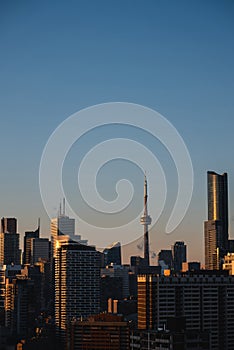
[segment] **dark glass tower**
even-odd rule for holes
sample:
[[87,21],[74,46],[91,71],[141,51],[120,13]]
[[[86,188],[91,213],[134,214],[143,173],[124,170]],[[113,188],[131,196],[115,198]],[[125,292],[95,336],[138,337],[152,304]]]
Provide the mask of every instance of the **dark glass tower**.
[[173,247],[173,259],[174,269],[176,272],[180,272],[182,269],[182,264],[187,261],[187,254],[186,250],[187,248],[183,241],[176,241]]
[[228,185],[227,172],[221,175],[216,173],[212,171],[208,171],[207,175],[208,195],[208,221],[205,222],[205,264],[207,269],[214,269],[219,268],[220,261],[227,252],[228,248]]
[[113,263],[117,265],[121,265],[121,246],[120,242],[115,242],[110,246],[106,248],[103,250],[104,258],[104,266],[111,265],[109,264]]

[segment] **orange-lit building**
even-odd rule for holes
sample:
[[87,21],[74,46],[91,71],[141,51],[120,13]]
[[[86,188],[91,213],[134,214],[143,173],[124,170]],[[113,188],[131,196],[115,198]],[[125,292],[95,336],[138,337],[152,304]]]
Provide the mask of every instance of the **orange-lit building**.
[[76,321],[72,322],[70,333],[70,343],[67,350],[76,350],[80,349],[91,350],[129,350],[129,341],[130,337],[129,330],[129,323],[124,321],[122,316],[107,314],[100,314],[90,317],[86,320],[82,321]]

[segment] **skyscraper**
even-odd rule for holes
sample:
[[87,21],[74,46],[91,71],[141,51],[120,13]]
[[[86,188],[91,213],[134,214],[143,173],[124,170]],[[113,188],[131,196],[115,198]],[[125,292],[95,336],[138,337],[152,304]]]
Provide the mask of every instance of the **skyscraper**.
[[180,272],[182,269],[182,264],[187,261],[186,245],[181,241],[176,241],[173,247],[173,260],[174,270],[178,272]]
[[104,258],[104,266],[110,265],[112,263],[119,265],[121,265],[121,246],[120,242],[116,242],[111,245],[103,250]]
[[19,235],[17,232],[17,222],[16,218],[2,218],[1,223],[0,244],[0,264],[3,265],[8,265],[13,263],[16,264],[20,264],[21,256],[20,258],[19,239]]
[[145,175],[144,186],[144,212],[141,218],[141,223],[144,227],[144,262],[146,266],[148,266],[150,265],[149,252],[149,242],[148,227],[151,223],[151,218],[148,214],[147,201],[148,197],[147,188],[147,180]]
[[24,246],[23,259],[23,263],[26,264],[30,264],[32,261],[32,240],[35,238],[39,238],[40,232],[40,221],[38,221],[38,228],[34,231],[27,231],[25,232],[24,241]]
[[65,214],[65,200],[63,203],[63,212],[60,205],[60,209],[58,217],[51,220],[51,257],[55,259],[56,253],[56,241],[58,236],[68,236],[72,239],[74,237],[75,233],[75,219],[71,218],[70,218],[66,215]]
[[68,326],[72,320],[88,316],[99,312],[100,302],[100,253],[96,251],[95,247],[72,243],[62,245],[56,249],[55,268],[55,323],[58,339],[63,342]]
[[227,252],[228,248],[228,186],[227,173],[220,175],[211,171],[207,171],[208,197],[208,220],[204,223],[205,241],[205,265],[207,269],[219,269],[221,260]]
[[1,232],[4,233],[16,233],[17,231],[17,219],[15,218],[4,218],[4,216],[1,220]]

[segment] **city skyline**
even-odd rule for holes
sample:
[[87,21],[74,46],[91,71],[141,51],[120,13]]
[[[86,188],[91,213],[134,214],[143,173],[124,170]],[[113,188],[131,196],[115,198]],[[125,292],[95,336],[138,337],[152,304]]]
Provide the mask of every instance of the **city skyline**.
[[[204,221],[204,254],[201,260],[189,257],[188,261],[198,261],[202,263],[203,268],[210,269],[219,269],[220,262],[212,263],[210,255],[214,254],[223,258],[231,248],[232,251],[233,240],[230,236],[228,228],[229,224],[228,195],[228,173],[219,174],[210,169],[207,173],[207,209],[208,221]],[[32,239],[37,238],[41,241],[51,239],[51,256],[54,256],[55,246],[57,240],[62,244],[68,244],[68,242],[74,242],[87,245],[89,241],[77,233],[75,228],[76,224],[75,219],[67,215],[65,207],[65,197],[59,204],[57,216],[51,219],[49,238],[39,238],[41,221],[39,217],[38,222],[38,228],[34,231],[26,231],[22,234],[19,234],[17,229],[18,223],[18,218],[1,217],[1,235],[5,232],[12,235],[17,233],[19,241],[19,248],[26,253],[26,244],[27,236]],[[139,225],[143,225],[143,233],[141,237],[132,243],[142,241],[137,256],[141,256],[144,261],[146,266],[150,264],[154,265],[158,265],[158,260],[157,258],[165,247],[158,246],[156,252],[150,251],[150,235],[148,235],[148,226],[151,222],[151,218],[148,214],[147,206],[148,201],[147,178],[144,174],[144,189],[143,193],[144,207]],[[110,246],[101,248],[96,246],[89,242],[93,246],[103,253],[111,247],[120,247],[120,253],[125,247],[119,242],[112,242]],[[216,238],[212,238],[212,244],[211,240],[213,233],[208,233],[214,230],[212,225],[218,222],[218,226],[222,225],[221,232],[219,228],[214,229],[220,233],[215,233]],[[124,263],[129,263],[129,258],[134,255],[125,252]],[[178,241],[174,241],[174,247],[178,244],[185,244],[182,240]],[[182,260],[184,255],[180,251],[179,255]],[[211,228],[206,228],[208,223],[211,223]],[[22,255],[22,262],[26,258]],[[145,224],[145,216],[147,219],[147,224]],[[187,261],[186,257],[187,253],[185,252],[185,261]],[[178,270],[182,269],[182,263]],[[218,247],[219,253],[215,252]],[[184,242],[189,245],[189,241]],[[173,255],[175,259],[175,250]]]
[[[1,27],[2,51],[0,59],[1,79],[1,108],[2,136],[0,140],[2,166],[0,178],[1,194],[0,217],[18,217],[20,237],[28,230],[35,230],[37,218],[41,216],[41,236],[48,238],[50,221],[42,205],[38,182],[38,172],[42,151],[50,135],[59,124],[77,110],[99,103],[114,101],[137,102],[160,112],[175,126],[187,145],[194,167],[194,193],[189,210],[180,226],[170,235],[165,235],[165,222],[175,196],[176,179],[167,154],[146,134],[141,136],[148,149],[155,149],[168,176],[168,205],[164,216],[157,224],[151,242],[151,250],[158,252],[171,246],[174,241],[183,240],[188,246],[188,255],[191,260],[203,260],[203,222],[207,219],[206,198],[206,171],[210,169],[220,173],[227,172],[229,176],[229,236],[233,238],[234,172],[232,159],[233,139],[233,75],[234,49],[232,41],[234,30],[233,18],[234,6],[231,1],[194,1],[189,4],[185,1],[167,4],[161,1],[149,1],[147,6],[137,2],[133,5],[123,2],[113,7],[107,2],[89,5],[72,2],[69,6],[60,3],[55,9],[54,4],[32,5],[27,1],[19,6],[15,0],[1,5]],[[73,203],[77,198],[71,193],[76,179],[74,175],[71,185],[66,180],[73,174],[77,159],[85,154],[93,144],[107,133],[112,137],[123,134],[136,137],[136,130],[109,129],[99,131],[98,135],[85,138],[68,159],[65,175],[65,183],[69,199]],[[99,183],[106,197],[113,192],[113,183],[106,181],[108,174],[116,171],[112,167]],[[139,181],[142,174],[138,174],[136,184],[140,186],[135,196],[141,201],[143,190]],[[132,174],[134,170],[123,167],[121,174]],[[150,210],[150,216],[155,217],[155,204]],[[77,221],[77,231],[85,240],[85,232],[80,232]],[[157,178],[154,183],[149,183],[149,188],[157,187]],[[142,228],[138,224],[138,237],[142,236]],[[55,203],[55,213],[60,203]],[[135,245],[130,253],[134,254]],[[103,189],[105,181],[107,187]]]

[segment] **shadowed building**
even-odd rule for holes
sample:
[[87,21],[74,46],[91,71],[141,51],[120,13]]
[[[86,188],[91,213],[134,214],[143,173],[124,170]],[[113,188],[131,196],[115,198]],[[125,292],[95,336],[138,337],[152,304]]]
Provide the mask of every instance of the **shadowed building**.
[[38,221],[38,228],[34,231],[27,231],[25,232],[24,241],[24,245],[23,262],[24,264],[28,264],[32,263],[32,240],[35,238],[39,238],[40,232],[40,224]]
[[188,272],[180,275],[167,277],[158,275],[144,275],[138,276],[138,329],[143,330],[165,329],[168,319],[178,317],[185,317],[185,331],[208,332],[210,337],[210,345],[212,350],[233,350],[234,346],[234,276],[229,276],[227,271],[210,271],[202,270],[194,273]]
[[92,350],[129,350],[129,327],[128,322],[123,321],[123,317],[115,315],[107,314],[100,314],[89,317],[87,320],[81,321],[76,321],[72,322],[71,331],[71,341],[70,350],[77,350],[81,349]]
[[17,222],[16,218],[2,218],[1,223],[0,244],[0,265],[20,264],[21,260],[21,252],[19,248],[19,235],[17,232]]
[[55,268],[55,322],[57,337],[62,344],[64,342],[68,324],[74,319],[77,319],[91,315],[99,312],[100,302],[100,253],[92,246],[87,246],[76,243],[63,244],[56,249]]
[[183,241],[176,241],[173,247],[173,261],[174,269],[176,272],[180,272],[182,269],[182,264],[187,261],[187,255],[186,248],[187,248]]
[[104,260],[104,267],[113,263],[117,265],[121,265],[121,246],[120,242],[115,242],[110,246],[106,248],[103,250]]

